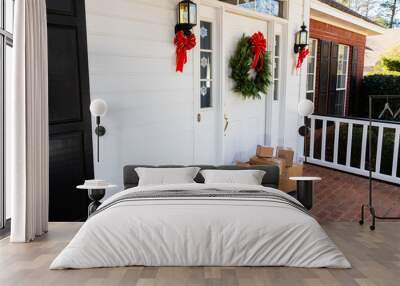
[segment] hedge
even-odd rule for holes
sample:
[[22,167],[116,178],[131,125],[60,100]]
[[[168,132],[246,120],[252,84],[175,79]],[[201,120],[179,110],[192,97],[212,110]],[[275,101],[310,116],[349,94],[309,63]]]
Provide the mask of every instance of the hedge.
[[363,87],[366,94],[368,95],[372,94],[377,95],[383,95],[396,94],[400,95],[400,73],[392,72],[389,74],[373,74],[365,76],[363,82]]
[[[368,117],[368,95],[400,95],[400,72],[386,72],[388,73],[371,74],[364,77],[363,82],[363,98],[365,99],[360,102],[361,105],[359,110],[362,110],[362,117]],[[373,118],[377,118],[380,112],[383,108],[386,101],[382,100],[376,100],[373,105]],[[391,99],[391,102],[394,109],[400,107],[400,99]],[[393,121],[393,119],[386,115],[386,117],[381,119]],[[399,117],[395,121],[400,121]]]

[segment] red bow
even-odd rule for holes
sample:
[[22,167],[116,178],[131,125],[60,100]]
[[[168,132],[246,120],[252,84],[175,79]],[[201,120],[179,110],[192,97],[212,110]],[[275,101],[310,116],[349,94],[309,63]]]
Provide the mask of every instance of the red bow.
[[254,33],[250,40],[251,42],[253,56],[253,60],[251,66],[254,69],[259,71],[263,68],[264,64],[264,58],[266,50],[266,44],[267,44],[266,40],[264,36],[261,32],[256,32],[258,33]]
[[180,32],[177,32],[174,39],[174,43],[176,46],[176,71],[183,72],[183,68],[184,66],[187,62],[187,52],[196,46],[196,38],[194,34],[192,32],[190,35],[186,36],[183,31],[178,31]]
[[302,65],[304,60],[309,54],[310,53],[308,48],[301,48],[299,52],[298,59],[296,67],[296,69],[300,69]]

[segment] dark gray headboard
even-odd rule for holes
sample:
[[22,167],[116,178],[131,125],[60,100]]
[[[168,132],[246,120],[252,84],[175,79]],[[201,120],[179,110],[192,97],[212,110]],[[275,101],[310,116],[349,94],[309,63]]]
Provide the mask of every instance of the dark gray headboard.
[[[266,165],[262,166],[258,166],[244,167],[228,165],[221,166],[201,165],[196,165],[196,167],[200,167],[202,170],[207,169],[233,170],[246,170],[250,169],[257,170],[262,170],[267,171],[262,181],[262,185],[266,187],[278,188],[279,184],[279,167],[275,166]],[[123,170],[124,184],[124,189],[132,188],[138,186],[139,178],[134,168],[140,167],[155,168],[162,168],[185,167],[181,165],[163,165],[159,166],[145,165],[126,165]],[[204,179],[200,173],[199,173],[195,179],[196,183],[204,183]]]

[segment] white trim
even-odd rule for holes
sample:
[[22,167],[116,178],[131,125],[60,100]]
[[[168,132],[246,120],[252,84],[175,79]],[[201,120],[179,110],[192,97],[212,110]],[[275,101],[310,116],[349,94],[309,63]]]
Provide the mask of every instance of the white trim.
[[310,18],[323,22],[337,26],[366,36],[383,34],[386,29],[360,18],[339,10],[327,4],[321,2],[317,0],[311,0],[311,13]]

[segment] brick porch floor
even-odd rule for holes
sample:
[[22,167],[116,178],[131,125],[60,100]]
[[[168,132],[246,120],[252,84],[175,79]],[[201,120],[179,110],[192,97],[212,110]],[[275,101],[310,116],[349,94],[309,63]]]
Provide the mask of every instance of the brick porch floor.
[[[366,203],[368,199],[368,179],[361,177],[337,171],[330,169],[306,164],[304,174],[307,176],[319,176],[323,180],[315,185],[314,200],[314,206],[311,213],[321,222],[341,221],[348,222],[359,221],[360,208],[362,203]],[[374,190],[373,194],[374,198],[374,205],[379,216],[400,216],[400,187],[386,183],[374,181]],[[369,213],[365,216],[369,218]]]

